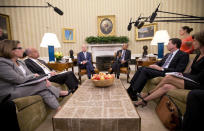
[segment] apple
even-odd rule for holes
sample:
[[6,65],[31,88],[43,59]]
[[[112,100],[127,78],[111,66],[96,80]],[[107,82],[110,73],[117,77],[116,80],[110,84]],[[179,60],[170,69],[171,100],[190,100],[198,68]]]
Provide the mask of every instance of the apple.
[[100,80],[100,76],[98,76],[97,75],[96,80]]
[[105,80],[104,76],[102,76],[101,75],[100,80]]

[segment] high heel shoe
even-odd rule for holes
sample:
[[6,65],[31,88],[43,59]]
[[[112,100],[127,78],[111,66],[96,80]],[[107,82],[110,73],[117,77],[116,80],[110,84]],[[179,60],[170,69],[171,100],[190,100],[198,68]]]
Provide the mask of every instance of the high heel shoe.
[[141,97],[139,93],[137,93],[137,97],[138,97],[142,100],[141,103],[142,104],[135,104],[137,103],[133,104],[137,107],[141,105],[142,107],[142,108],[146,106],[147,106],[147,104],[148,102]]
[[139,95],[143,98],[143,99],[151,94],[148,92],[147,93],[143,93]]

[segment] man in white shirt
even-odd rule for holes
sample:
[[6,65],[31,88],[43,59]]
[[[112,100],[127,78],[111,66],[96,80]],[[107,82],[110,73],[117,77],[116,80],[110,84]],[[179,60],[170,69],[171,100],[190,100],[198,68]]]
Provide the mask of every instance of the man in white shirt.
[[82,51],[78,53],[77,58],[77,62],[79,66],[80,69],[86,69],[87,71],[88,79],[92,78],[91,77],[91,74],[95,74],[94,69],[92,62],[92,54],[88,52],[87,51],[87,47],[84,43],[82,46]]
[[123,43],[122,50],[117,51],[116,56],[116,57],[113,64],[112,63],[112,68],[111,75],[114,71],[115,73],[116,74],[118,79],[119,79],[120,73],[120,67],[128,67],[128,63],[131,59],[131,51],[126,48],[128,48],[128,44],[125,43],[124,45]]
[[179,50],[181,45],[181,40],[177,38],[171,38],[168,43],[167,48],[170,52],[171,53],[166,54],[163,59],[155,64],[151,65],[148,67],[140,67],[135,74],[132,79],[130,83],[130,86],[127,91],[128,91],[128,93],[132,99],[132,100],[136,101],[137,100],[137,96],[136,94],[141,92],[145,85],[147,81],[148,80],[157,77],[164,77],[166,72],[183,72],[185,69],[188,63],[189,58],[188,54]]
[[36,73],[40,75],[45,74],[49,74],[50,76],[49,81],[54,82],[60,84],[66,84],[69,89],[69,92],[75,93],[74,92],[78,87],[78,80],[72,71],[69,71],[64,73],[58,74],[53,70],[42,60],[38,59],[39,57],[39,53],[37,49],[33,48],[28,48],[26,51],[26,53],[28,57],[25,61],[26,64],[29,70],[30,68],[31,72]]

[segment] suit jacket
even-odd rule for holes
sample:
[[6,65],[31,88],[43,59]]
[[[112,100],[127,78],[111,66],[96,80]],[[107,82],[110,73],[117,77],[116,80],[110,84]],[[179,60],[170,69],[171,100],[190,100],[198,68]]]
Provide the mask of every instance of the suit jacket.
[[[124,60],[128,62],[129,61],[131,60],[131,51],[130,50],[126,50],[125,55],[125,56]],[[117,51],[116,58],[117,60],[117,56],[119,55],[120,52],[121,54],[122,55],[122,50],[118,50],[120,51]],[[120,60],[122,56],[119,58]]]
[[83,52],[79,52],[81,53],[78,53],[77,58],[77,62],[80,66],[81,64],[81,62],[85,60],[90,61],[88,62],[92,63],[92,54],[88,52],[86,52],[86,59]]
[[[175,55],[171,61],[168,68],[164,68],[164,71],[167,72],[183,72],[185,69],[188,63],[189,59],[189,55],[186,53],[179,50]],[[170,53],[166,54],[162,60],[156,63],[156,65],[161,66],[164,64]]]
[[18,63],[19,64],[24,68],[26,72],[26,76],[24,76],[23,72],[20,70],[18,66],[9,59],[8,59],[1,57],[0,58],[0,96],[6,94],[11,94],[15,91],[17,87],[16,86],[25,82],[26,81],[31,79],[35,77],[33,73],[26,67],[25,63],[24,63],[21,61],[17,61]]
[[[45,74],[44,70],[36,63],[32,60],[29,58],[25,60],[24,60],[26,65],[27,65],[28,68],[31,72],[36,73],[40,75]],[[42,60],[38,59],[40,63],[41,62],[43,64],[52,71],[52,69],[46,64],[48,63],[46,63]]]

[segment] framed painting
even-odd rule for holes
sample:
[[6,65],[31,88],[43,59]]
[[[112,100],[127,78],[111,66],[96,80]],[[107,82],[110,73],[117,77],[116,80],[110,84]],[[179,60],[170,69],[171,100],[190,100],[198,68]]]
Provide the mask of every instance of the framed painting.
[[11,41],[11,38],[12,40],[11,35],[10,20],[8,15],[2,14],[0,14],[0,40],[6,39],[10,39]]
[[154,35],[157,30],[157,23],[151,23],[153,24],[148,24],[143,26],[142,28],[138,29],[136,27],[135,33],[136,37],[135,35],[136,41],[139,40],[151,40],[152,39]]
[[106,16],[98,16],[97,21],[98,32],[98,36],[114,36],[116,35],[115,28],[116,30],[115,23],[115,15],[108,15]]
[[62,34],[63,36],[63,42],[66,43],[72,43],[76,42],[75,39],[75,29],[71,28],[63,28]]

